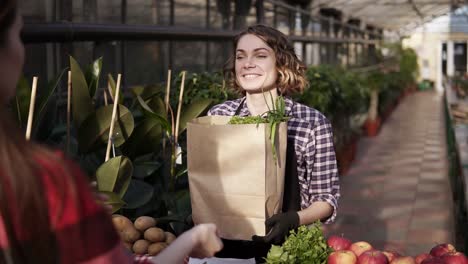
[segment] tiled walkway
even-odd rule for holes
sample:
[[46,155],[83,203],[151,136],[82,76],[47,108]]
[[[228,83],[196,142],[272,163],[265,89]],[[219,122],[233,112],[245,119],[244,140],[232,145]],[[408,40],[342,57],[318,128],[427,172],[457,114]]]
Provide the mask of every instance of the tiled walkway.
[[358,154],[349,172],[341,178],[342,196],[339,207],[339,216],[335,223],[326,227],[325,234],[342,234],[353,241],[366,240],[378,249],[394,250],[406,255],[416,255],[430,250],[435,244],[445,242],[454,244],[454,224],[450,186],[448,175],[448,168],[444,122],[443,97],[433,92],[419,92],[406,97],[385,122],[378,136],[373,138],[363,138],[359,141]]

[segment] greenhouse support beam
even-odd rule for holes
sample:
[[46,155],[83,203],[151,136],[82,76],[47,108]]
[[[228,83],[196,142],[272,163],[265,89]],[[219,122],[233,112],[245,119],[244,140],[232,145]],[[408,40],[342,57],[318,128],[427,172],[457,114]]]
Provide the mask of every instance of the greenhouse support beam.
[[[121,24],[111,25],[80,23],[45,23],[43,24],[25,24],[22,33],[23,42],[27,43],[47,43],[49,42],[58,43],[84,41],[168,41],[172,40],[183,41],[230,41],[239,31],[233,31],[206,29],[199,29],[179,27],[144,25],[125,25]],[[369,44],[378,43],[380,40],[371,40],[352,38],[341,38],[310,36],[288,36],[293,41],[312,43],[354,43]]]

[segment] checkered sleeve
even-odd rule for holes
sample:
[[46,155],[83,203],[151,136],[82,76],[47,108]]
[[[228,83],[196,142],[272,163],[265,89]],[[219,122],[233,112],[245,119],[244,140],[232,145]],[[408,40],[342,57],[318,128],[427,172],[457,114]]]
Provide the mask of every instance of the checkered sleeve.
[[307,178],[309,182],[309,202],[307,208],[312,203],[318,201],[328,202],[334,209],[332,214],[325,222],[326,224],[331,223],[335,220],[337,212],[338,201],[340,193],[337,164],[334,148],[332,128],[328,120],[325,118],[318,122],[318,124],[312,131],[310,140],[306,145],[306,154],[305,154],[307,170]]

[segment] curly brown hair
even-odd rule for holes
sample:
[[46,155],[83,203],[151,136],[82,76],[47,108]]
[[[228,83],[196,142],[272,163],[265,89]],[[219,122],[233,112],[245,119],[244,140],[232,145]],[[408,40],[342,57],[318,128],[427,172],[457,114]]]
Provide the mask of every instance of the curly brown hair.
[[235,67],[235,53],[237,45],[241,37],[248,34],[251,34],[256,36],[263,40],[274,51],[276,58],[276,68],[278,73],[278,77],[276,81],[277,87],[280,94],[287,95],[297,92],[301,93],[305,89],[308,84],[308,82],[305,76],[306,66],[296,55],[293,47],[285,35],[281,32],[269,26],[259,24],[259,25],[250,26],[245,30],[239,33],[234,39],[234,47],[233,54],[224,65],[223,72],[225,78],[230,86],[245,95],[245,91],[239,85],[236,80]]

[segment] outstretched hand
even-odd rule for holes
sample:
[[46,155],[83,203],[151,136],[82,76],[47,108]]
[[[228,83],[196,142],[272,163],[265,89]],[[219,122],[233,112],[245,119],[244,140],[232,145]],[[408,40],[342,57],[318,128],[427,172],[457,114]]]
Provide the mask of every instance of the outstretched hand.
[[289,211],[291,212],[280,213],[272,216],[265,221],[266,227],[270,229],[270,232],[265,236],[258,236],[254,235],[252,238],[253,241],[268,243],[279,245],[284,241],[290,230],[296,229],[299,225],[299,217],[298,213],[294,211]]
[[215,253],[219,251],[223,248],[223,244],[218,234],[217,226],[213,224],[201,224],[196,226],[191,230],[193,233],[193,237],[196,243],[191,252],[189,256],[197,258],[213,257]]

